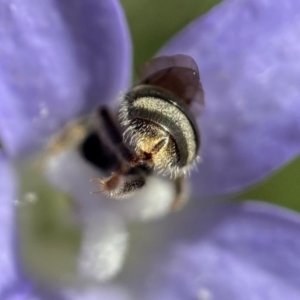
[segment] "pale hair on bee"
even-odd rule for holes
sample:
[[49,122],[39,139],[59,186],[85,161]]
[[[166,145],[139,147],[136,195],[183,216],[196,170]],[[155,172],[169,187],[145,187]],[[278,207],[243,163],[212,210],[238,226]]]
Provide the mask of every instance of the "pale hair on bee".
[[[185,180],[189,173],[192,172],[200,157],[199,151],[201,143],[199,130],[194,113],[191,108],[192,104],[197,104],[201,109],[204,105],[204,94],[197,64],[189,55],[178,54],[171,56],[163,56],[152,59],[144,65],[138,82],[122,96],[119,111],[115,114],[105,107],[100,107],[98,111],[98,129],[94,138],[101,144],[102,158],[110,163],[111,176],[104,178],[92,179],[100,184],[100,190],[94,193],[102,192],[113,198],[121,198],[129,196],[137,190],[142,188],[146,183],[148,176],[153,173],[168,177],[173,180],[176,193],[172,208],[179,209],[186,200]],[[110,158],[103,158],[106,154]]]

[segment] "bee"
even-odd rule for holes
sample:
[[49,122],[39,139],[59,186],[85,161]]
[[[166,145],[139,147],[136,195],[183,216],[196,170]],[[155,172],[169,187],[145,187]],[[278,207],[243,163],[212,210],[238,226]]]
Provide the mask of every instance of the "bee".
[[196,104],[200,107],[204,107],[204,94],[196,62],[190,56],[179,54],[178,55],[157,57],[147,62],[142,69],[141,75],[137,83],[120,98],[118,117],[106,107],[100,107],[97,112],[97,130],[89,135],[81,145],[81,150],[85,158],[103,170],[111,172],[107,178],[98,178],[92,179],[100,184],[100,190],[93,193],[104,193],[111,198],[121,198],[132,195],[136,191],[142,188],[146,183],[148,176],[153,173],[168,177],[173,181],[176,195],[171,208],[177,210],[185,203],[186,197],[185,179],[199,160],[200,138],[199,131],[192,108],[192,104]]

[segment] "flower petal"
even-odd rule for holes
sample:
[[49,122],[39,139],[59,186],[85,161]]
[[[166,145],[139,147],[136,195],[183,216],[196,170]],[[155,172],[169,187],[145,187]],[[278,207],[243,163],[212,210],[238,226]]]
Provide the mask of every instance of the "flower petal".
[[108,285],[103,287],[98,285],[97,287],[90,287],[83,289],[72,289],[68,290],[64,293],[65,297],[64,300],[83,300],[81,299],[90,300],[126,300],[131,299],[125,290],[118,286],[110,286]]
[[[57,156],[49,157],[45,171],[48,179],[54,186],[74,196],[76,203],[76,219],[82,228],[82,240],[81,247],[78,259],[78,270],[81,277],[100,281],[104,281],[112,278],[120,271],[123,265],[128,246],[128,233],[122,217],[115,206],[114,202],[118,202],[100,195],[90,194],[93,189],[90,179],[100,175],[82,160],[78,152],[69,150],[71,151],[60,152]],[[95,189],[98,188],[96,184]]]
[[58,287],[50,290],[46,287],[37,286],[22,274],[23,273],[18,262],[17,251],[17,244],[15,230],[16,223],[15,220],[14,206],[17,200],[16,186],[13,171],[4,154],[0,150],[0,202],[1,206],[0,215],[0,299],[15,300],[36,299],[63,300],[88,299],[100,299],[123,300],[129,299],[126,291],[119,287],[111,286],[84,287],[64,287],[62,291]]
[[81,299],[90,300],[103,300],[101,299],[110,300],[126,300],[130,299],[127,291],[122,287],[118,285],[102,285],[98,284],[96,287],[94,284],[77,284],[77,286],[57,286],[50,289],[43,287],[38,287],[31,295],[26,298],[8,298],[8,300],[19,300],[23,299],[38,300],[77,300]]
[[204,161],[199,167],[199,171],[193,178],[195,190],[199,194],[208,196],[230,192],[236,192],[249,185],[253,184],[290,160],[300,153],[300,87],[299,83],[300,73],[300,47],[299,40],[300,20],[298,14],[300,4],[298,0],[280,0],[275,2],[271,0],[229,0],[222,3],[202,18],[195,21],[169,43],[159,54],[166,55],[181,53],[192,56],[198,64],[205,94],[206,107],[203,114],[199,119],[203,140],[202,156]]
[[16,299],[12,297],[21,297],[17,299],[22,299],[23,295],[25,296],[30,288],[29,284],[22,277],[20,269],[18,265],[17,251],[16,234],[15,230],[16,223],[14,209],[14,204],[17,199],[15,181],[13,171],[4,154],[0,150],[0,207],[1,205],[0,214],[0,299]]
[[[138,220],[145,222],[161,218],[170,212],[170,208],[174,195],[175,189],[173,185],[170,181],[155,177],[150,177],[147,182],[147,185],[133,196],[125,199],[119,200],[107,198],[103,193],[90,195],[92,190],[97,191],[99,188],[97,183],[88,182],[93,178],[100,178],[108,175],[92,167],[83,160],[78,151],[74,150],[66,150],[55,155],[49,156],[45,167],[45,172],[48,180],[57,188],[71,195],[76,202],[76,220],[82,227],[82,243],[78,261],[80,275],[87,278],[92,278],[99,281],[105,281],[117,275],[123,267],[129,245],[128,241],[130,237],[126,225],[129,221]],[[153,190],[156,190],[156,197],[153,199]]]
[[300,247],[300,216],[273,206],[249,202],[241,205],[233,205],[216,212],[208,218],[204,218],[200,223],[193,223],[194,227],[203,225],[204,232],[201,237],[190,239],[186,236],[172,245],[170,252],[164,253],[162,261],[157,262],[153,269],[153,273],[148,277],[147,284],[150,296],[142,299],[162,299],[166,300],[193,299],[205,300],[210,299],[250,300],[251,299],[264,300],[268,299],[277,300],[283,299],[296,300],[300,298],[300,263],[299,259]]
[[126,87],[130,78],[131,51],[129,34],[125,18],[121,7],[117,0],[84,0],[67,1],[49,0],[42,1],[36,0],[25,1],[19,0],[3,0],[0,5],[1,14],[0,23],[0,51],[1,55],[0,70],[0,134],[3,144],[10,155],[15,156],[32,151],[47,141],[48,135],[59,129],[64,123],[80,114],[86,113],[98,105],[111,102],[121,90]]

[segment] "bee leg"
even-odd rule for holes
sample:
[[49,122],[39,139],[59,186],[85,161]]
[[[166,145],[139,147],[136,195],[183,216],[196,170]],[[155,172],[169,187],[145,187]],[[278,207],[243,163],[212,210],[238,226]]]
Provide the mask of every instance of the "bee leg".
[[97,121],[98,125],[97,132],[100,138],[107,141],[113,149],[117,144],[123,143],[122,142],[122,135],[115,116],[107,107],[103,106],[101,106],[97,111]]
[[134,171],[130,170],[132,171],[125,174],[120,172],[114,172],[110,177],[101,179],[95,178],[90,181],[97,181],[100,185],[100,190],[92,193],[103,193],[112,198],[120,198],[127,197],[133,194],[137,190],[141,188],[145,185],[146,180],[145,179],[145,174],[142,172]]
[[183,208],[183,206],[187,203],[189,196],[189,195],[188,185],[184,177],[178,177],[180,178],[176,178],[174,182],[175,193],[175,197],[172,203],[171,204],[171,210],[175,212],[178,211]]
[[131,151],[127,148],[123,142],[123,139],[120,127],[118,126],[116,118],[113,114],[108,108],[104,107],[100,107],[98,110],[98,128],[97,133],[100,139],[106,141],[107,146],[114,152],[117,157],[119,161],[127,161],[132,155]]

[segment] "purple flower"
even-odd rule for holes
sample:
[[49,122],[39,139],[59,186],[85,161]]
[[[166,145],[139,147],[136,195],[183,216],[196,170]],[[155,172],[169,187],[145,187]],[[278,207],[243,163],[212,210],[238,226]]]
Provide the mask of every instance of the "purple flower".
[[[45,169],[46,176],[54,185],[73,196],[79,206],[78,222],[82,225],[83,237],[78,262],[79,274],[91,281],[64,286],[42,286],[29,277],[20,265],[14,201],[18,198],[18,185],[12,162],[45,147],[53,134],[58,132],[67,122],[91,111],[101,104],[115,105],[117,96],[129,86],[131,57],[130,39],[124,15],[117,1],[76,0],[70,1],[40,0],[3,0],[0,6],[0,134],[2,147],[0,151],[0,299],[147,299],[199,299],[203,300],[218,299],[300,299],[300,265],[298,257],[300,250],[300,219],[298,215],[268,205],[248,202],[239,205],[225,204],[225,198],[259,181],[300,154],[300,45],[298,41],[300,1],[296,0],[228,0],[188,26],[161,50],[160,54],[188,54],[195,59],[199,67],[206,98],[206,108],[199,120],[203,143],[203,161],[192,177],[192,202],[179,214],[158,219],[168,212],[173,193],[170,181],[150,176],[148,185],[132,198],[122,202],[118,202],[89,195],[91,187],[88,182],[90,178],[99,177],[99,171],[88,165],[74,149],[68,149],[48,159]],[[130,222],[153,220],[144,225],[139,222],[135,234],[130,235],[127,226]],[[217,201],[204,199],[222,197],[224,203],[216,207]],[[112,279],[121,271],[116,281]]]

